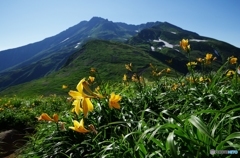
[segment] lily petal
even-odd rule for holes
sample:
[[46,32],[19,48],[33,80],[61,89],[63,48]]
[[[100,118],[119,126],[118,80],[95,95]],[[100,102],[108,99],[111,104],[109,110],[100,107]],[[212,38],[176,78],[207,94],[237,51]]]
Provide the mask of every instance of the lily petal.
[[54,122],[58,122],[59,118],[57,114],[54,114],[53,117]]
[[80,106],[80,100],[77,99],[76,101],[75,99],[72,105],[74,105],[74,110],[77,115],[81,114],[79,113],[83,111],[81,107]]
[[84,101],[87,105],[88,107],[88,111],[91,111],[89,112],[93,111],[93,105],[90,99],[91,98],[85,98]]
[[73,98],[76,99],[81,99],[82,98],[82,94],[79,92],[70,90],[68,94]]
[[39,122],[40,120],[49,121],[53,121],[53,119],[46,113],[42,113],[40,117],[38,118]]
[[76,129],[80,127],[81,125],[81,123],[77,122],[79,121],[73,120],[74,125],[74,129],[75,127]]
[[82,106],[84,117],[87,117],[88,111],[88,106],[86,101],[84,100],[86,99],[85,97],[82,101]]
[[80,81],[77,86],[76,89],[79,91],[77,92],[82,92],[83,91],[83,87],[82,83],[85,82],[85,78],[84,78],[81,80]]

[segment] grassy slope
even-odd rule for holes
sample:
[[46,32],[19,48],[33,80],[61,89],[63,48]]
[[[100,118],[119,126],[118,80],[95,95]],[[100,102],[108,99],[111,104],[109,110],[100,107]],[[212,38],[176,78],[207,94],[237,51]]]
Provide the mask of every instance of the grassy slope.
[[88,73],[91,67],[97,68],[103,80],[121,82],[123,74],[126,73],[125,64],[132,62],[133,66],[136,65],[136,70],[146,70],[145,76],[149,76],[150,70],[148,67],[149,63],[153,63],[161,69],[168,67],[168,66],[160,62],[151,56],[144,49],[120,43],[114,42],[105,41],[97,40],[93,40],[84,45],[81,50],[71,56],[67,62],[65,67],[56,72],[37,80],[11,87],[1,92],[0,91],[0,95],[12,95],[16,94],[19,96],[44,95],[55,94],[65,94],[69,89],[64,90],[60,89],[63,84],[67,85],[70,89],[74,89],[79,80],[84,77],[88,77],[89,73]]

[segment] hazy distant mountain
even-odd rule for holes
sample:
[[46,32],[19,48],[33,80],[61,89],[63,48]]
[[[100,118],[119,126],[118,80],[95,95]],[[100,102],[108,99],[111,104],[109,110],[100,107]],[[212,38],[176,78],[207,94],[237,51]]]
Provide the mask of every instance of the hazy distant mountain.
[[[114,80],[119,79],[119,75],[124,72],[118,67],[122,67],[125,63],[132,62],[136,64],[140,64],[138,68],[140,73],[148,69],[147,61],[153,61],[162,68],[169,67],[180,73],[184,74],[188,72],[186,66],[187,58],[186,53],[183,53],[179,47],[179,41],[183,38],[189,39],[192,48],[191,55],[191,60],[195,60],[198,57],[204,57],[206,53],[213,53],[217,60],[214,65],[213,69],[217,68],[230,56],[240,57],[240,49],[233,46],[227,43],[210,38],[201,36],[196,33],[186,30],[166,22],[154,22],[138,25],[129,25],[124,23],[108,21],[109,20],[97,17],[93,17],[90,21],[83,21],[76,25],[62,32],[55,36],[47,38],[42,41],[21,47],[0,52],[0,65],[2,73],[0,73],[0,91],[11,86],[31,81],[29,84],[38,86],[41,81],[46,80],[47,87],[51,87],[50,84],[54,85],[64,83],[64,81],[75,83],[77,78],[84,77],[89,68],[93,66],[103,69],[102,74],[106,80]],[[172,59],[172,64],[169,64],[165,61]],[[94,39],[111,40],[107,41],[92,40]],[[113,40],[124,43],[112,43]],[[59,76],[58,80],[53,76]],[[32,80],[42,78],[33,82]],[[5,92],[12,91],[11,88]],[[107,68],[109,66],[116,68]],[[41,89],[45,89],[41,85]],[[50,74],[50,77],[45,75]],[[22,87],[20,89],[25,90]]]

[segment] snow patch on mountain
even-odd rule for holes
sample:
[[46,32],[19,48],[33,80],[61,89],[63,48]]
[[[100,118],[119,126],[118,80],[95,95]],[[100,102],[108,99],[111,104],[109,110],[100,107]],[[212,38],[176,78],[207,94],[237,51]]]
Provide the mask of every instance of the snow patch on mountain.
[[151,47],[151,50],[154,51],[155,51],[155,49],[152,45]]
[[219,56],[220,56],[217,50],[214,50],[214,53]]
[[66,39],[60,42],[61,43],[62,43],[68,40],[70,38],[66,38]]
[[177,49],[174,49],[178,52],[181,52]]
[[204,42],[207,42],[207,40],[194,39],[190,39],[189,41]]
[[173,34],[178,34],[175,32],[170,32]]
[[78,44],[77,42],[77,45],[73,48],[78,48],[81,43],[80,41]]
[[163,40],[160,39],[160,38],[157,40],[153,40],[153,42],[163,42],[164,44],[163,48],[164,47],[173,48],[173,45]]

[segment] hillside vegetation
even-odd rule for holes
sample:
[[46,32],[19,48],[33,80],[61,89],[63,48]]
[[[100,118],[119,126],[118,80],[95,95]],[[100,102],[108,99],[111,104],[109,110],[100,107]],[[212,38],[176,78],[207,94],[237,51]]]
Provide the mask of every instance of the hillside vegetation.
[[[124,73],[124,64],[132,62],[136,67],[138,73],[143,74],[147,77],[149,77],[151,73],[149,63],[153,63],[157,65],[161,68],[166,68],[170,66],[162,63],[153,57],[144,49],[116,42],[105,41],[99,40],[92,40],[84,45],[80,50],[69,57],[62,69],[38,80],[34,80],[30,82],[11,87],[1,92],[0,91],[0,95],[7,95],[34,96],[39,95],[60,94],[64,94],[61,85],[65,84],[70,88],[74,88],[79,79],[85,76],[89,75],[90,68],[97,68],[101,76],[102,80],[110,82],[122,82],[122,76]],[[130,71],[128,75],[132,75]]]

